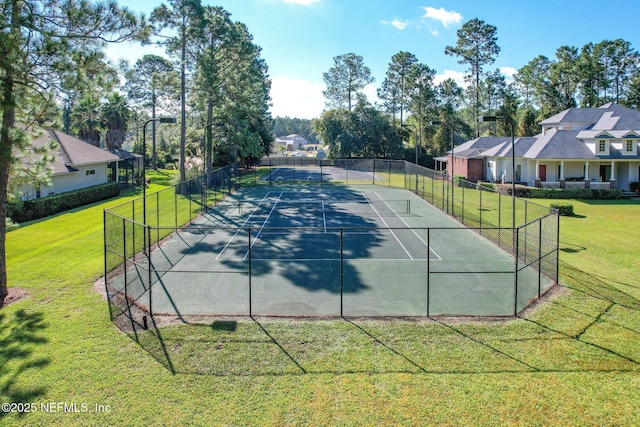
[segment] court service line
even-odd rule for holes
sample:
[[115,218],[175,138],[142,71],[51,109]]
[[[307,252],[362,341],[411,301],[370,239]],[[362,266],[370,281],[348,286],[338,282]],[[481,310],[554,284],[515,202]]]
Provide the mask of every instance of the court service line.
[[414,259],[407,249],[405,247],[397,236],[382,217],[371,203],[364,193],[365,192],[361,192],[361,194],[369,204],[392,234],[398,242],[403,249],[412,260]]
[[264,221],[260,228],[260,229],[251,243],[249,248],[242,260],[246,260],[247,257],[251,249],[255,243],[258,239],[264,227],[270,218],[273,212],[281,198],[284,193],[285,192],[281,192],[276,201],[272,207],[267,217]]
[[376,192],[374,192],[375,195],[397,216],[405,225],[407,227],[418,237],[437,258],[437,260],[442,260],[439,256],[428,244],[428,243],[423,240],[421,236],[417,234],[415,230],[407,224],[401,216],[397,214],[391,206]]
[[229,241],[220,252],[215,259],[218,260],[219,258],[229,245],[235,238],[241,229],[243,229],[245,224],[249,221],[252,215],[257,211],[260,206],[269,196],[271,192],[269,191],[260,202],[256,207],[252,213],[247,218],[241,226],[235,233]]

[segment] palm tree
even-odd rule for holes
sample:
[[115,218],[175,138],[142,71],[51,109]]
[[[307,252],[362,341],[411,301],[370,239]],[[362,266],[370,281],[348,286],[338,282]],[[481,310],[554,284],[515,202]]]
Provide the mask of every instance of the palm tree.
[[100,148],[100,129],[102,120],[101,113],[101,108],[99,100],[93,97],[87,96],[82,99],[73,109],[71,113],[72,128],[76,131],[79,138],[80,139]]
[[121,95],[114,92],[107,98],[107,102],[102,106],[102,113],[106,130],[107,128],[106,139],[106,145],[107,149],[117,149],[121,148],[126,137],[127,126],[127,122],[131,119],[132,113],[128,106],[125,98]]

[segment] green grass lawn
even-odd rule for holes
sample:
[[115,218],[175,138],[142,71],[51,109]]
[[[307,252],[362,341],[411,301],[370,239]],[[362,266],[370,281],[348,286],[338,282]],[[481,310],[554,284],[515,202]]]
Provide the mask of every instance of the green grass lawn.
[[[571,201],[577,216],[561,218],[561,279],[563,286],[543,305],[524,318],[506,321],[346,321],[238,320],[186,326],[168,326],[161,329],[176,375],[172,373],[110,322],[105,299],[94,290],[93,282],[103,274],[103,210],[140,195],[132,194],[21,226],[7,235],[8,274],[11,287],[26,289],[31,296],[0,310],[0,403],[35,403],[35,412],[23,414],[0,412],[0,425],[143,425],[328,425],[640,425],[640,285],[638,281],[640,243],[634,226],[640,206],[632,202]],[[149,193],[163,189],[163,178],[153,178]],[[64,411],[58,401],[79,412],[50,412],[52,408]]]

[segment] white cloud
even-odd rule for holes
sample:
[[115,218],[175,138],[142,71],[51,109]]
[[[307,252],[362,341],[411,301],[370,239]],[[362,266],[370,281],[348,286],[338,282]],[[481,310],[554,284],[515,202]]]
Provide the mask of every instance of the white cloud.
[[434,30],[431,30],[431,34],[435,36],[438,36],[439,34],[437,30],[436,29],[432,29]]
[[284,3],[289,3],[302,5],[307,6],[320,1],[321,0],[283,0]]
[[445,70],[444,74],[439,74],[435,76],[434,80],[434,84],[439,84],[443,81],[450,78],[455,81],[457,85],[463,88],[467,88],[468,84],[464,79],[465,74],[461,72],[450,70]]
[[426,12],[423,18],[428,18],[436,20],[441,22],[445,28],[449,28],[450,25],[459,23],[463,18],[461,14],[457,12],[453,11],[448,11],[443,8],[437,9],[430,7],[424,7],[425,12]]
[[274,118],[278,116],[283,117],[287,116],[292,117],[309,119],[319,117],[325,106],[325,100],[321,92],[326,89],[323,84],[314,83],[301,79],[296,79],[284,76],[272,77],[271,91],[272,105],[270,110]]
[[513,80],[514,78],[514,76],[517,72],[517,70],[512,67],[509,67],[505,66],[499,68],[501,73],[507,77],[509,79]]
[[363,94],[365,94],[368,100],[371,104],[375,104],[379,99],[377,95],[377,88],[374,83],[369,83],[371,84],[366,85],[362,91]]
[[391,25],[400,30],[404,30],[410,23],[409,21],[405,21],[397,20],[397,19],[390,22],[385,20],[381,21],[381,24],[387,25]]

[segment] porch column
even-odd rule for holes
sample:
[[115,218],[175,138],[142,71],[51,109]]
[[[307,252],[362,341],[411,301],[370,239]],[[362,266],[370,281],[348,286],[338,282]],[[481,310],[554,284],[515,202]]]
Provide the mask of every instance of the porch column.
[[615,171],[615,163],[612,159],[611,164],[611,174],[609,182],[610,182],[610,188],[612,188],[612,189],[616,188]]
[[585,185],[585,189],[589,189],[590,187],[589,168],[589,161],[586,161],[585,166],[585,175],[584,179]]
[[560,176],[559,178],[560,188],[565,188],[564,169],[564,161],[561,161],[560,168]]
[[535,172],[535,187],[541,187],[541,182],[539,174],[539,168],[540,164],[539,160],[536,161]]

